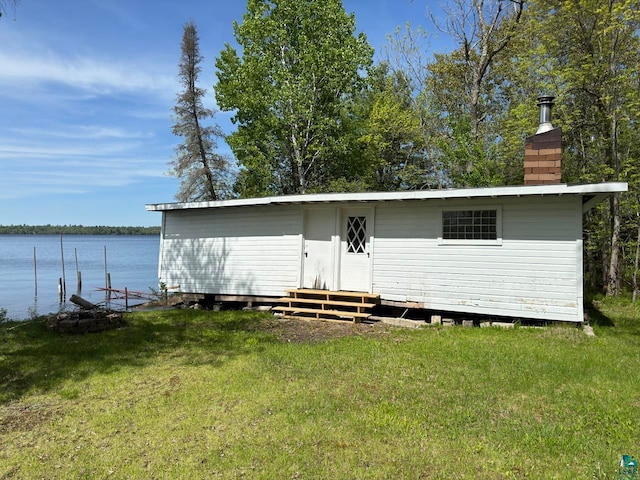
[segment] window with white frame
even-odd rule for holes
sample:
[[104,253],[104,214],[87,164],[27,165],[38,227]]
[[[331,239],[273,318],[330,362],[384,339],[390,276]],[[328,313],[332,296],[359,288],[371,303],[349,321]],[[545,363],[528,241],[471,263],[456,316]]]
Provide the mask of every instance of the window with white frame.
[[366,241],[366,216],[349,216],[347,220],[347,253],[365,253]]
[[483,208],[455,209],[442,209],[442,225],[441,236],[439,240],[441,244],[501,244],[501,207],[481,207]]

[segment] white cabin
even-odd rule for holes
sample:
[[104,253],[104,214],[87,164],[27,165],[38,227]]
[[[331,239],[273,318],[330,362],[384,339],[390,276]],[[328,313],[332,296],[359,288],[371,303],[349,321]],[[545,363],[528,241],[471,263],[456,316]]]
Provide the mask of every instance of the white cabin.
[[404,305],[431,310],[529,319],[583,322],[583,261],[582,214],[613,194],[627,190],[626,182],[569,186],[565,184],[423,191],[300,195],[194,203],[147,204],[147,210],[162,212],[159,279],[167,285],[180,285],[180,291],[221,296],[280,297],[290,288],[308,288],[375,293],[388,305]]

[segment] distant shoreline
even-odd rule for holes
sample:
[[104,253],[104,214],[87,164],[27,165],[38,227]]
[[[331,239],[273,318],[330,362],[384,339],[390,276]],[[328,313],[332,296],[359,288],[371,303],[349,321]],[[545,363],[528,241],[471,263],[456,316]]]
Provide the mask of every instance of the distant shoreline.
[[94,226],[72,225],[8,225],[6,226],[0,225],[0,235],[4,234],[19,235],[44,235],[49,234],[62,235],[118,235],[122,236],[127,235],[160,235],[160,227],[122,226]]

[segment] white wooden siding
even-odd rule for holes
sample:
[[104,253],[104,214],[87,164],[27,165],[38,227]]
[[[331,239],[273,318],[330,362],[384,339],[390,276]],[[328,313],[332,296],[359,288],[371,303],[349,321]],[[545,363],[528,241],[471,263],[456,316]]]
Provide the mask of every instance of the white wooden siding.
[[[474,199],[391,201],[376,203],[371,263],[372,270],[371,289],[384,299],[422,303],[427,308],[436,310],[580,322],[582,318],[581,196],[528,196],[519,198],[482,198],[483,207],[501,206],[502,215],[502,245],[438,245],[442,208],[458,207],[462,210],[477,205]],[[279,296],[287,288],[300,287],[303,253],[303,205],[272,205],[168,210],[163,212],[163,236],[160,260],[160,278],[169,285],[180,285],[181,291],[235,295]],[[334,259],[336,272],[340,262],[339,255]]]
[[424,303],[424,307],[439,310],[570,321],[582,321],[582,267],[577,250],[581,236],[581,210],[580,197],[530,197],[487,201],[487,205],[502,205],[502,245],[438,245],[437,241],[441,228],[441,207],[453,207],[468,208],[472,203],[459,200],[448,202],[391,202],[379,204],[376,211],[376,226],[373,265],[373,291],[388,299]]
[[160,261],[160,279],[168,285],[179,285],[182,292],[240,295],[274,296],[283,295],[285,289],[299,286],[302,223],[300,206],[287,205],[276,208],[267,206],[168,211],[164,213],[163,245]]

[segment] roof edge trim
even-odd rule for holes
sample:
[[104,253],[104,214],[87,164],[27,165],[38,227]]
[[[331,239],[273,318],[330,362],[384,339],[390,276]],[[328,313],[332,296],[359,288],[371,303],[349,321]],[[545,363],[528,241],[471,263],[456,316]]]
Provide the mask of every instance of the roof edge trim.
[[606,182],[606,183],[575,185],[560,184],[546,185],[518,186],[474,188],[388,192],[340,193],[330,193],[295,195],[199,202],[146,204],[146,211],[161,211],[212,208],[271,205],[276,204],[299,204],[353,202],[391,201],[416,200],[436,200],[465,198],[469,199],[491,197],[495,198],[506,197],[538,196],[553,195],[589,195],[602,194],[605,198],[611,195],[628,191],[628,185],[624,182]]

